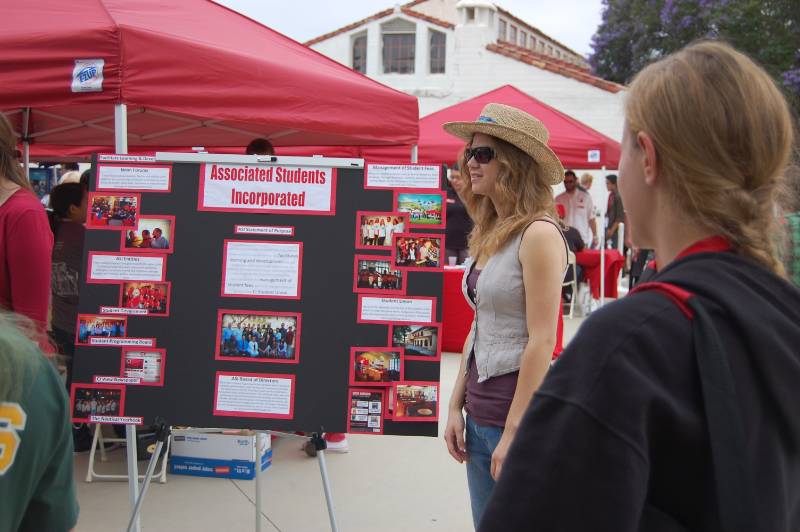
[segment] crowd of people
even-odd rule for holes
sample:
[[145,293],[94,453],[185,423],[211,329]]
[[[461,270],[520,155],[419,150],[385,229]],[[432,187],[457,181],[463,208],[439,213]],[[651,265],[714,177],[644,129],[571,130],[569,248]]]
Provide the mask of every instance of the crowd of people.
[[78,339],[80,343],[86,343],[90,337],[124,337],[125,333],[125,324],[123,320],[119,319],[95,319],[91,321],[81,319],[79,323],[78,332]]
[[133,226],[136,224],[137,206],[134,198],[110,198],[102,196],[93,197],[91,208],[92,225],[125,226]]
[[90,396],[85,398],[76,397],[74,407],[74,415],[78,418],[88,418],[92,415],[119,415],[119,410],[120,404],[118,399],[103,397],[96,397]]
[[396,240],[396,258],[395,263],[397,266],[414,267],[426,267],[435,268],[440,266],[440,241],[435,239],[415,237],[401,237]]
[[164,289],[157,285],[149,284],[145,284],[137,286],[129,286],[123,291],[122,308],[141,309],[148,310],[149,313],[160,314],[165,314],[167,310],[167,299],[168,295]]
[[393,216],[361,216],[361,230],[360,237],[362,246],[390,247],[392,243],[393,234],[403,233],[405,230],[405,222],[403,217]]
[[220,351],[220,355],[226,357],[237,357],[290,360],[295,358],[296,328],[293,324],[287,325],[285,321],[281,321],[279,326],[274,327],[272,322],[257,324],[250,323],[244,319],[231,318],[222,328]]

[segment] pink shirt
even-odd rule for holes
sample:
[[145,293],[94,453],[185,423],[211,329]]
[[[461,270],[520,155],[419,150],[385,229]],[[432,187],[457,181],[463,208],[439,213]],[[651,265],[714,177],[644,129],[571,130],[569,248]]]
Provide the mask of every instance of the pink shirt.
[[0,306],[34,320],[43,332],[46,328],[51,287],[51,256],[53,245],[53,237],[44,208],[34,194],[21,188],[11,196],[0,208]]

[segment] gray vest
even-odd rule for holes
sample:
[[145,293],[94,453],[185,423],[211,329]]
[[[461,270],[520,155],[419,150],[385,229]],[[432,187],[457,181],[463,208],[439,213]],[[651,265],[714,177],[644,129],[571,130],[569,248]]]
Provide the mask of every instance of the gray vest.
[[522,270],[518,255],[521,242],[523,230],[499,251],[490,257],[477,280],[475,304],[468,296],[466,280],[472,268],[473,258],[468,259],[462,281],[462,290],[467,300],[476,312],[471,329],[472,341],[467,350],[467,361],[465,368],[469,367],[469,357],[474,353],[478,375],[478,382],[482,382],[490,378],[519,370],[521,356],[528,342],[528,333],[525,308],[525,292],[522,276]]
[[525,290],[521,264],[519,260],[519,251],[524,229],[489,259],[479,275],[476,288],[476,302],[472,302],[467,293],[467,278],[472,268],[473,258],[468,259],[462,279],[462,291],[466,299],[475,311],[475,316],[471,329],[472,342],[468,345],[465,369],[469,368],[470,356],[475,355],[479,383],[490,378],[519,370],[523,353],[529,339],[526,312]]

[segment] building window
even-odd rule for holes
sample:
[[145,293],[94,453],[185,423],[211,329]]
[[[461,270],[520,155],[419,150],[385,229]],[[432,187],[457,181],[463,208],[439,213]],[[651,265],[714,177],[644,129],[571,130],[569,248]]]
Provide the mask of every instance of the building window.
[[519,46],[524,48],[527,47],[527,33],[524,31],[520,31],[520,35]]
[[445,73],[446,47],[446,36],[444,33],[436,31],[431,31],[429,43],[430,51],[430,74],[436,74]]
[[415,54],[416,28],[415,24],[402,19],[395,19],[382,25],[383,59],[383,73],[413,74],[415,70]]
[[535,50],[537,45],[537,40],[532,34],[531,37],[529,41],[529,46],[531,50]]
[[550,45],[548,45],[547,48],[547,54],[551,56],[553,55],[554,50],[552,46]]
[[517,40],[517,27],[511,24],[510,28],[509,41],[514,44],[516,44]]
[[358,36],[353,39],[352,48],[352,69],[361,73],[366,73],[367,55],[367,34],[363,34]]
[[562,54],[560,50],[556,50],[556,57],[560,59]]
[[498,39],[502,41],[506,40],[506,34],[507,24],[505,20],[501,19],[499,21],[499,26]]
[[473,7],[468,7],[466,10],[466,17],[468,22],[470,22],[475,20],[475,8]]

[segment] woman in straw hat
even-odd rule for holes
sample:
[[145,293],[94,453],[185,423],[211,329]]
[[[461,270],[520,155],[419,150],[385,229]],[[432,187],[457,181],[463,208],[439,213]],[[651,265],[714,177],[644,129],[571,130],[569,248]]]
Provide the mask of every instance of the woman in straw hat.
[[467,185],[463,191],[464,201],[475,224],[469,239],[470,259],[465,270],[463,285],[465,295],[475,310],[475,317],[451,400],[445,437],[450,454],[459,462],[466,462],[473,517],[477,524],[503,466],[507,451],[526,407],[548,370],[556,343],[557,323],[561,299],[561,285],[567,265],[567,246],[555,221],[552,187],[563,179],[563,169],[555,154],[547,147],[548,132],[540,121],[523,111],[500,104],[487,104],[476,122],[445,123],[444,130],[468,142],[460,165]]
[[634,80],[627,97],[619,182],[635,246],[655,249],[658,271],[650,282],[638,285],[632,294],[589,317],[537,393],[519,428],[501,479],[485,512],[480,530],[529,530],[533,522],[538,530],[788,532],[800,529],[800,292],[785,279],[773,245],[780,240],[775,222],[781,185],[793,144],[793,125],[786,101],[767,73],[747,57],[722,43],[696,43],[644,69]]

